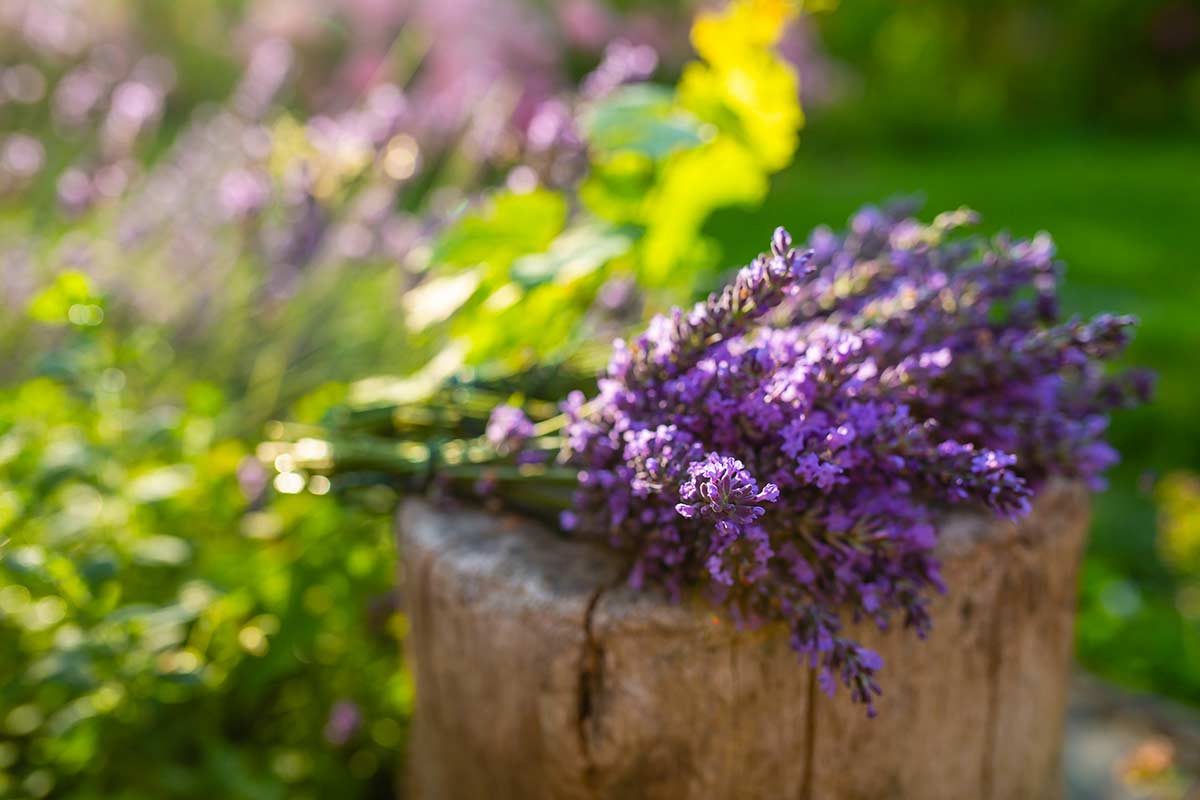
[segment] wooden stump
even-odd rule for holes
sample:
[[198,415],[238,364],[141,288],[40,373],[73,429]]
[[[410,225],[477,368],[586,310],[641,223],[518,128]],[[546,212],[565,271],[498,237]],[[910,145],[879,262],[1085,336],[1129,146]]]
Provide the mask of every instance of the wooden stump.
[[854,633],[885,659],[878,719],[871,720],[841,692],[826,698],[777,628],[741,633],[700,600],[678,606],[655,594],[627,588],[617,556],[600,546],[567,539],[522,518],[470,510],[441,511],[415,499],[403,505],[399,523],[411,632],[408,649],[418,684],[408,786],[419,800],[451,798],[884,798],[1024,800],[1060,795],[1059,759],[1072,641],[1077,567],[1088,524],[1088,495],[1079,485],[1058,483],[1042,491],[1033,514],[1015,525],[971,515],[948,515],[941,523],[940,555],[950,592],[933,603],[934,631],[925,643],[902,629],[883,634],[868,625]]

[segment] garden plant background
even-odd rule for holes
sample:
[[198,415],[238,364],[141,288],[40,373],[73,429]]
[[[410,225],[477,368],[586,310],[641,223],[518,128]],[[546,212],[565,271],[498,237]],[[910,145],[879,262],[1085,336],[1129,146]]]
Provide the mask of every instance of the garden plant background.
[[[1159,372],[1155,403],[1117,418],[1112,441],[1125,458],[1100,498],[1081,586],[1078,659],[1098,675],[1200,706],[1200,427],[1196,414],[1199,286],[1193,245],[1200,212],[1200,11],[1178,0],[1092,3],[825,2],[793,20],[782,3],[749,2],[687,35],[695,9],[676,2],[273,0],[0,0],[0,619],[0,795],[94,797],[390,797],[401,764],[412,686],[399,661],[405,630],[388,515],[396,491],[380,481],[344,491],[354,502],[331,503],[330,483],[264,467],[253,455],[259,439],[299,436],[332,406],[401,397],[464,363],[499,371],[550,363],[668,303],[700,295],[759,250],[779,223],[798,234],[896,194],[922,194],[927,213],[968,205],[982,214],[984,231],[1051,232],[1067,265],[1066,307],[1083,315],[1116,308],[1142,320],[1128,359]],[[751,103],[731,103],[723,92],[732,73],[751,75]],[[780,31],[779,54],[800,73],[803,132],[795,82],[769,45]],[[419,371],[418,380],[357,379]]]

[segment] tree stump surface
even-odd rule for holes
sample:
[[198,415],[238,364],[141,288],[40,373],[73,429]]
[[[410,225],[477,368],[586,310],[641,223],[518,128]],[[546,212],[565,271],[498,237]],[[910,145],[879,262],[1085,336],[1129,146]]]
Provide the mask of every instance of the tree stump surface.
[[408,652],[418,685],[410,754],[409,793],[418,800],[452,798],[886,798],[1023,800],[1061,796],[1060,754],[1071,656],[1077,568],[1088,525],[1089,498],[1082,486],[1059,481],[1044,488],[1027,518],[1013,523],[967,514],[947,514],[940,523],[939,553],[949,591],[931,604],[935,629],[924,643],[900,628],[884,633],[865,623],[852,633],[885,658],[878,718],[869,720],[841,686],[833,699],[822,694],[778,627],[738,632],[717,610],[697,599],[675,605],[658,593],[629,589],[621,557],[601,545],[564,537],[522,517],[470,509],[439,509],[422,500],[405,501],[398,518],[405,595],[411,624]]

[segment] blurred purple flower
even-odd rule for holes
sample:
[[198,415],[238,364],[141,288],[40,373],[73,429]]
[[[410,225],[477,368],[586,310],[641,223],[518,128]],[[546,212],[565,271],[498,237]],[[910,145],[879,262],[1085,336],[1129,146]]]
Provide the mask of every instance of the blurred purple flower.
[[253,504],[261,498],[268,484],[270,476],[263,464],[255,456],[246,456],[239,462],[236,472],[236,476],[241,493],[247,502]]
[[509,453],[519,451],[526,441],[534,435],[534,426],[522,410],[510,405],[501,405],[492,410],[486,429],[486,437],[501,453]]
[[360,728],[363,721],[363,716],[359,706],[351,700],[344,699],[336,701],[331,708],[323,733],[327,742],[336,747],[341,747],[347,744]]
[[658,55],[654,49],[647,45],[635,45],[626,40],[619,39],[607,45],[602,62],[584,78],[581,89],[581,95],[586,99],[596,99],[601,98],[623,85],[646,80],[653,74],[658,64]]
[[269,199],[270,185],[265,176],[243,168],[237,168],[224,175],[218,188],[218,201],[227,216],[235,219],[251,216],[260,210]]
[[943,587],[934,553],[936,508],[965,503],[1011,519],[1028,512],[1031,493],[1055,475],[1098,483],[1117,455],[1103,439],[1109,411],[1143,401],[1149,384],[1136,374],[1112,375],[1104,368],[1128,343],[1132,319],[1103,314],[1090,321],[1058,321],[1056,295],[1061,270],[1047,237],[1015,242],[1003,237],[990,242],[949,235],[976,219],[969,211],[950,212],[923,226],[900,208],[866,207],[852,217],[847,234],[814,231],[810,253],[797,253],[786,230],[777,229],[769,252],[741,270],[728,286],[692,308],[656,317],[631,344],[618,341],[589,412],[577,396],[565,406],[570,461],[581,469],[571,528],[600,536],[635,557],[631,583],[654,582],[676,595],[688,584],[701,586],[744,624],[778,619],[791,627],[794,648],[815,669],[826,691],[839,681],[870,711],[882,659],[846,636],[845,617],[866,618],[885,628],[896,615],[921,636],[930,628],[927,594]]

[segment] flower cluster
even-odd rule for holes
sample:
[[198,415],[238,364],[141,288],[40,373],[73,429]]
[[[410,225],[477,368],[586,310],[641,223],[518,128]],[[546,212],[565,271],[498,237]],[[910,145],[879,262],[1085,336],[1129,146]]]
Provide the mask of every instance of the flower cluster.
[[510,405],[500,405],[491,412],[485,431],[486,438],[499,452],[504,453],[519,450],[524,443],[534,435],[534,426],[521,409]]
[[1109,375],[1103,365],[1122,350],[1134,321],[1121,316],[1059,322],[1055,293],[1061,270],[1049,239],[987,241],[953,235],[974,216],[956,211],[924,226],[902,212],[867,209],[857,214],[843,237],[819,228],[802,254],[780,228],[768,253],[740,271],[727,287],[690,311],[655,318],[635,342],[618,342],[596,399],[586,404],[578,392],[566,402],[568,459],[580,468],[578,496],[564,526],[597,535],[634,556],[632,582],[662,585],[674,594],[698,585],[745,625],[782,620],[791,630],[793,646],[817,672],[822,687],[831,693],[839,679],[870,712],[881,658],[846,635],[846,619],[867,619],[884,628],[898,620],[923,636],[929,628],[928,597],[943,588],[935,555],[937,510],[952,505],[979,507],[1011,519],[1027,512],[1032,494],[1051,475],[1097,482],[1116,456],[1102,438],[1109,410],[1143,399],[1149,388],[1142,375]]

